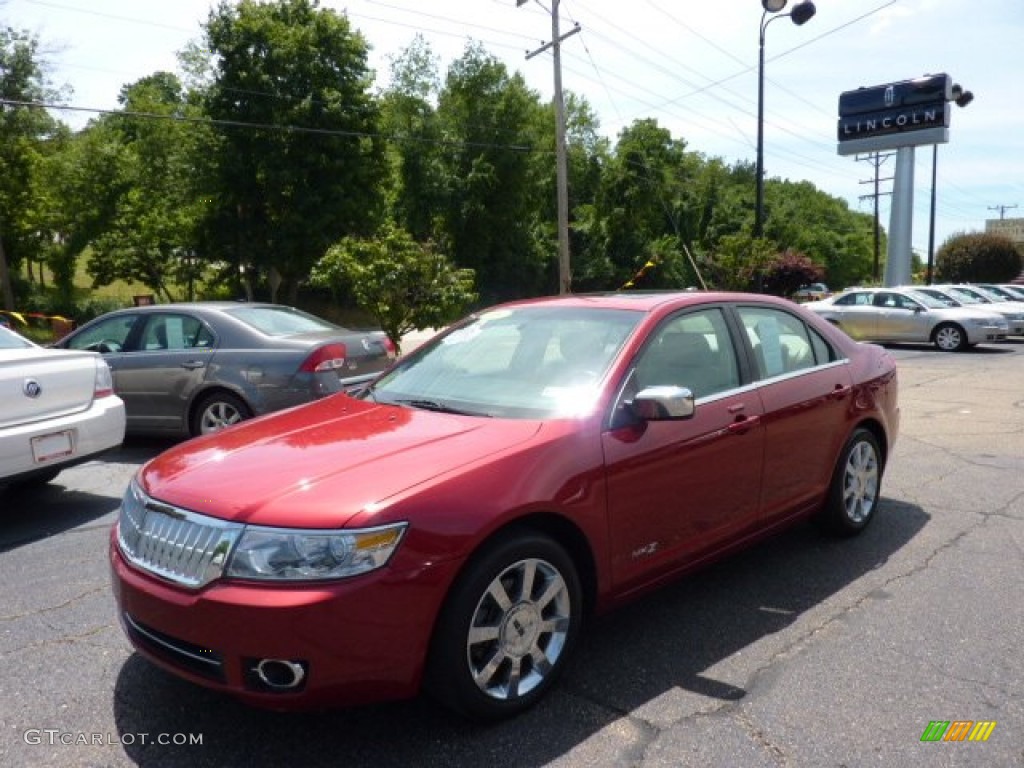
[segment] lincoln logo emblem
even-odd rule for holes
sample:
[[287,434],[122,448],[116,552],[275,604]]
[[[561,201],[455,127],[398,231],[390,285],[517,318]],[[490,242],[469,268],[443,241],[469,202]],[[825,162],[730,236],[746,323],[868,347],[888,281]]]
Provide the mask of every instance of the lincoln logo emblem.
[[26,379],[23,385],[23,392],[27,397],[35,399],[39,397],[42,391],[41,385],[35,379]]
[[891,84],[890,86],[886,87],[884,95],[884,99],[886,107],[892,107],[894,103],[895,99],[894,94],[894,88]]

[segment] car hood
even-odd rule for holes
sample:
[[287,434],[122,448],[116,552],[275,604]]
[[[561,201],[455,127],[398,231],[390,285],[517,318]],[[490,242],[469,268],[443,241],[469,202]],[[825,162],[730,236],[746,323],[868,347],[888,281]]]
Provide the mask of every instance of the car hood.
[[140,471],[144,490],[153,498],[186,509],[232,521],[283,527],[334,528],[396,494],[530,439],[540,429],[540,422],[453,415],[371,403],[340,395],[280,413],[246,422],[225,431],[183,443],[158,456]]

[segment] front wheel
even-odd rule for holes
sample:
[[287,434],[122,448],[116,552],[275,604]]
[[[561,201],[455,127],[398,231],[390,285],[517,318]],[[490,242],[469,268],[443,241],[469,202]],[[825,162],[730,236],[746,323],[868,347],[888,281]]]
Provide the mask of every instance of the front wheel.
[[879,501],[883,464],[878,443],[874,435],[868,429],[858,428],[851,436],[844,447],[834,472],[825,507],[822,511],[822,521],[835,533],[845,536],[857,534],[865,528],[873,518]]
[[190,426],[190,432],[192,436],[196,436],[215,432],[251,417],[253,411],[238,397],[228,392],[218,392],[206,396],[202,399],[194,410]]
[[968,344],[967,336],[962,327],[952,323],[945,323],[938,326],[933,333],[933,342],[937,348],[943,351],[961,351],[967,348]]
[[495,541],[475,556],[450,593],[435,630],[427,672],[427,689],[433,696],[451,708],[477,721],[491,721],[516,715],[533,705],[545,694],[564,667],[579,631],[582,614],[582,596],[579,578],[573,561],[559,544],[543,534],[520,530]]

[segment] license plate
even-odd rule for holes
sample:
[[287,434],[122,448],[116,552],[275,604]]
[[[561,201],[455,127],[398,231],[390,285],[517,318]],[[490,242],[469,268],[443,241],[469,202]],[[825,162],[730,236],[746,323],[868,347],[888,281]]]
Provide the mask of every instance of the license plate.
[[74,430],[66,430],[60,432],[34,437],[31,441],[33,456],[36,463],[43,463],[70,456],[74,454]]

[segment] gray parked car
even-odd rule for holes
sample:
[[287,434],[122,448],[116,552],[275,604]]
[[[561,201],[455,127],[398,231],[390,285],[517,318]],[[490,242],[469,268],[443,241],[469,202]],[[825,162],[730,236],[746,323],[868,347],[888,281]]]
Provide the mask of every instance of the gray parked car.
[[213,432],[243,419],[293,406],[360,385],[385,368],[394,358],[394,348],[382,331],[354,332],[292,307],[270,304],[227,302],[198,302],[145,306],[115,311],[93,320],[57,342],[54,347],[99,351],[112,370],[115,391],[125,403],[128,431],[196,435]]
[[808,303],[804,306],[840,328],[857,340],[881,342],[930,342],[943,351],[958,351],[981,342],[1005,340],[1008,330],[1007,320],[995,312],[959,307],[948,307],[936,299],[916,291],[896,288],[871,288],[850,290],[822,301]]

